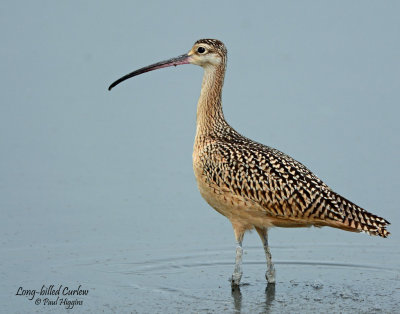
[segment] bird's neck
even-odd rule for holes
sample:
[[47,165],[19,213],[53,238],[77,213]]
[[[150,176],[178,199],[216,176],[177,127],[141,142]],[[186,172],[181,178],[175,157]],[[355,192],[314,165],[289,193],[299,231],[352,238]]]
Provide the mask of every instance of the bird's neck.
[[223,63],[217,66],[208,66],[204,68],[204,73],[201,92],[197,107],[197,123],[196,136],[207,135],[215,133],[220,125],[226,123],[224,117],[222,109],[222,101],[221,99],[225,73],[225,65]]

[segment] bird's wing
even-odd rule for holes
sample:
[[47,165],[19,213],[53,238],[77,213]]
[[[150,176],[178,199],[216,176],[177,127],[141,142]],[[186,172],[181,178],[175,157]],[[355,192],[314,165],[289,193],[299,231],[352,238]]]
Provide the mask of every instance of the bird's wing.
[[205,168],[210,169],[211,179],[218,185],[222,185],[236,195],[241,196],[258,204],[271,216],[289,218],[312,219],[316,218],[320,219],[329,218],[343,221],[344,213],[337,203],[328,186],[308,170],[305,166],[279,151],[257,143],[235,143],[225,142],[216,144],[213,155],[206,159],[211,161]]
[[209,174],[209,178],[213,183],[230,190],[232,194],[242,197],[258,205],[267,215],[278,218],[318,225],[327,225],[352,231],[364,231],[371,234],[385,237],[389,234],[385,229],[387,221],[366,211],[333,191],[304,165],[278,150],[250,141],[241,140],[238,142],[226,141],[216,144],[211,155],[206,159],[209,163],[205,168]]

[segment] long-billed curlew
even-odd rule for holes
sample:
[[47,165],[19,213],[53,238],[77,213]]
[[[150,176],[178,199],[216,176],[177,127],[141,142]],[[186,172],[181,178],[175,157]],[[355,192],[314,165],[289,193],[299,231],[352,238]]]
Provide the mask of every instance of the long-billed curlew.
[[139,69],[122,77],[110,85],[109,90],[128,78],[150,71],[166,67],[184,64],[195,64],[204,68],[204,74],[200,96],[197,106],[197,123],[193,154],[193,168],[200,192],[208,204],[231,221],[237,243],[235,268],[232,277],[232,285],[239,285],[242,274],[242,240],[246,231],[255,228],[262,240],[265,252],[267,264],[266,280],[270,283],[275,283],[275,272],[268,243],[268,227],[290,227],[329,226],[348,231],[359,232],[386,237],[390,234],[386,229],[388,221],[365,210],[336,193],[332,190],[308,169],[304,165],[278,150],[253,141],[239,134],[224,119],[221,97],[227,60],[227,50],[221,41],[213,39],[201,39],[196,42],[190,51],[186,54]]

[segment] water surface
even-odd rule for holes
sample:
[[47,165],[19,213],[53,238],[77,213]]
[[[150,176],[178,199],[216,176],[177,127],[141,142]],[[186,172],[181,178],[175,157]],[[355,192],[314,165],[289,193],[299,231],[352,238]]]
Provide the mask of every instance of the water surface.
[[[107,1],[86,2],[2,1],[0,24],[2,43],[0,54],[1,77],[0,134],[0,313],[56,312],[83,313],[212,313],[300,313],[321,312],[394,313],[400,306],[400,253],[398,193],[400,172],[399,161],[399,48],[399,1],[373,2],[255,2],[250,6],[204,0],[202,4],[176,1],[162,3],[130,1],[116,3]],[[229,123],[245,136],[279,149],[301,161],[336,191],[370,211],[389,220],[391,236],[385,239],[331,229],[273,229],[270,234],[271,249],[277,272],[276,286],[267,286],[264,276],[266,266],[263,249],[256,233],[246,234],[244,241],[243,283],[239,290],[231,291],[229,280],[233,270],[235,247],[233,232],[229,221],[210,208],[199,195],[192,170],[191,158],[195,127],[196,103],[200,92],[202,69],[189,65],[152,72],[128,81],[108,93],[107,88],[112,81],[137,68],[187,52],[196,39],[212,36],[224,41],[230,53],[223,97],[224,113]],[[43,296],[39,305],[25,296],[16,295],[19,289],[38,290],[52,286],[89,290],[87,295],[75,298],[84,302],[67,311],[64,306],[45,305]]]

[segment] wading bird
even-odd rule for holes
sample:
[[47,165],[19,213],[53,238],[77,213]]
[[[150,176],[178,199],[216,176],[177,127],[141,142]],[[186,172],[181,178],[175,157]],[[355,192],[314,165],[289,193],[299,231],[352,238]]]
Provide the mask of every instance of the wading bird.
[[229,219],[232,224],[237,244],[235,266],[231,281],[233,286],[239,285],[242,275],[242,240],[246,231],[255,228],[263,243],[267,264],[266,278],[269,283],[275,283],[275,272],[268,242],[268,229],[272,227],[291,227],[328,226],[355,232],[362,232],[386,238],[389,234],[386,228],[388,221],[365,210],[336,193],[302,164],[280,151],[253,141],[241,135],[226,122],[223,115],[221,97],[227,60],[227,50],[221,41],[213,39],[201,39],[196,42],[188,53],[174,58],[144,67],[122,77],[110,85],[109,90],[125,80],[146,72],[166,67],[187,64],[193,64],[203,67],[204,74],[200,96],[197,106],[197,123],[193,154],[193,168],[200,193],[210,206]]

